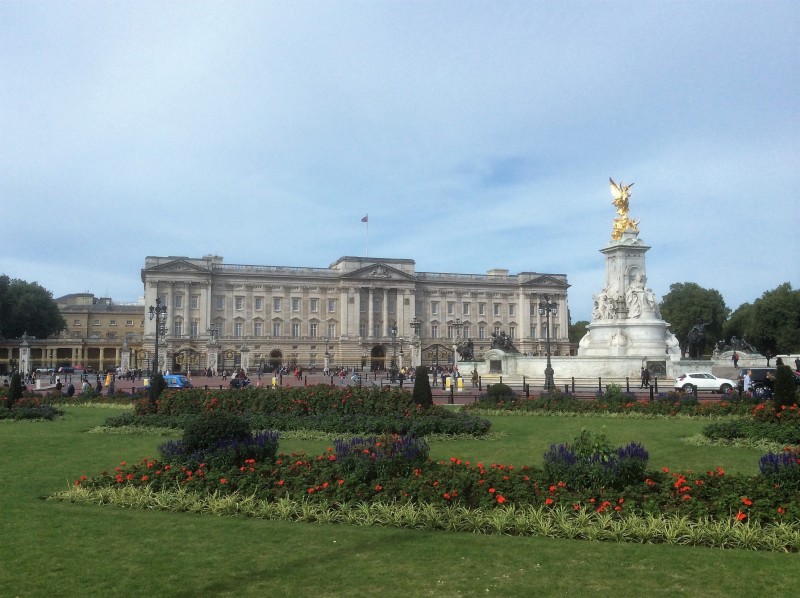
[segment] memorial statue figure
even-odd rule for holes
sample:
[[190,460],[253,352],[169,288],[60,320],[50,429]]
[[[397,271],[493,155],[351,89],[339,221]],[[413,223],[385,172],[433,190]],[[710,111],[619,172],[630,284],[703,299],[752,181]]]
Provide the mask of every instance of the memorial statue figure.
[[494,349],[499,349],[508,352],[515,353],[519,351],[514,347],[512,339],[503,330],[498,333],[492,333],[492,342],[491,347]]
[[643,279],[641,274],[637,273],[634,278],[629,284],[626,290],[625,295],[626,304],[629,318],[639,318],[642,314],[644,308],[645,296],[645,288]]
[[474,344],[471,339],[467,339],[467,343],[462,343],[458,345],[456,350],[461,357],[461,361],[474,361]]
[[638,231],[638,221],[629,218],[629,200],[631,193],[630,188],[634,184],[626,185],[621,181],[618,186],[610,177],[609,180],[613,199],[612,202],[617,209],[618,216],[614,221],[612,232],[612,239],[617,240],[621,239],[622,233],[626,230]]
[[696,359],[701,357],[703,346],[705,342],[705,338],[704,323],[699,320],[690,331],[687,337],[687,350],[689,358]]

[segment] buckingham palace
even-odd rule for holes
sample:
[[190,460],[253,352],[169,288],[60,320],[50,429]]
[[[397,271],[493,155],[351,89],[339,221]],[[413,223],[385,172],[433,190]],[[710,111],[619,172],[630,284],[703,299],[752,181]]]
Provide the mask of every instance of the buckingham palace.
[[[147,256],[141,275],[145,293],[144,334],[142,348],[151,360],[157,345],[159,369],[173,371],[210,369],[271,369],[279,365],[316,368],[341,366],[372,370],[423,364],[445,366],[458,359],[455,349],[459,341],[471,340],[477,361],[491,346],[494,337],[503,334],[523,354],[544,354],[546,324],[537,307],[544,296],[559,304],[558,316],[550,318],[551,354],[569,355],[567,275],[526,272],[511,274],[505,269],[493,269],[484,274],[468,274],[417,272],[413,259],[358,257],[341,257],[326,268],[225,264],[221,256],[210,255],[200,258]],[[165,314],[148,318],[148,309],[154,307]],[[161,333],[156,346],[156,329]]]

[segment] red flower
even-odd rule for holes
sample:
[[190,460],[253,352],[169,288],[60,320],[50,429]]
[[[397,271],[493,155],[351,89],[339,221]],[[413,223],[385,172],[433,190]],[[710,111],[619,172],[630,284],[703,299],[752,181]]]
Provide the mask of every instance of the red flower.
[[742,496],[742,503],[747,506],[752,506],[752,500],[748,499],[745,495],[743,498]]
[[225,485],[223,484],[227,484],[228,480],[224,478],[220,478],[219,483]]
[[379,492],[383,490],[382,486],[379,484],[375,486],[375,490]]
[[545,501],[545,504],[550,505],[551,505],[555,502],[554,501],[553,499],[548,497]]
[[747,516],[746,514],[740,511],[739,511],[736,516],[736,519],[739,521],[743,521]]
[[142,481],[148,481],[149,479],[150,478],[146,475],[143,475],[141,478]]
[[502,495],[498,495],[496,499],[496,501],[500,504],[502,504],[507,501],[506,500]]
[[497,491],[492,487],[493,488],[489,488],[488,491],[490,493],[494,493]]

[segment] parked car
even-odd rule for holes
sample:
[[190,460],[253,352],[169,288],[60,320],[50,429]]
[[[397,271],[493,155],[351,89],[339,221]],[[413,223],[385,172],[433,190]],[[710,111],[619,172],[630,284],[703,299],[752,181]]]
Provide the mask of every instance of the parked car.
[[699,391],[706,391],[719,392],[725,394],[731,391],[737,385],[734,381],[727,379],[717,377],[710,373],[704,372],[683,373],[675,381],[674,388],[687,393],[693,392],[695,388]]
[[37,368],[36,371],[37,374],[50,374],[54,373],[54,369],[52,368]]
[[[743,388],[744,384],[744,378],[749,369],[751,373],[751,391],[754,397],[767,399],[772,397],[777,368],[773,367],[763,368],[744,368],[739,371],[739,388]],[[793,372],[796,387],[800,389],[800,374]]]
[[237,377],[230,380],[230,387],[237,389],[244,388],[251,384],[249,378],[239,378]]
[[61,373],[71,373],[69,374],[75,373],[75,368],[70,366],[63,366],[58,368],[58,372]]
[[168,388],[174,388],[179,389],[192,388],[191,382],[186,375],[165,375],[164,378]]

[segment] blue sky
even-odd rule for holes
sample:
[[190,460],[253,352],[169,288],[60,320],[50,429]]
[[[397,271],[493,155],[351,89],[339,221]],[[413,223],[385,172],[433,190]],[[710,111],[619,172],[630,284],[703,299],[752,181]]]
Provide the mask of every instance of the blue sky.
[[653,248],[647,253],[648,283],[661,298],[674,282],[692,282],[719,290],[732,310],[784,282],[800,285],[800,196],[800,5],[796,2],[305,2],[52,2],[5,0],[0,4],[0,183],[4,216],[0,272],[44,286],[56,295],[86,291],[128,302],[144,294],[139,274],[147,255],[223,255],[226,263],[325,267],[341,256],[367,253],[365,214],[369,213],[369,256],[414,258],[418,271],[480,273],[492,268],[567,274],[573,320],[590,318],[592,297],[604,284],[604,262],[599,250],[609,242],[614,215],[607,178],[634,183],[630,215],[640,220],[640,237]]

